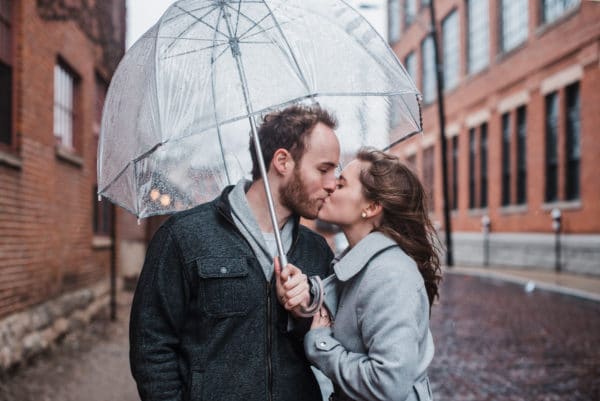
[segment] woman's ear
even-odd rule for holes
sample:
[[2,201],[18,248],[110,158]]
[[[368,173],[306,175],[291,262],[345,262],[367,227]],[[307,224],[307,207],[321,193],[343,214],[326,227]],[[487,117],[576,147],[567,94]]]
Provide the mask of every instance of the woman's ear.
[[381,203],[374,201],[370,202],[366,209],[367,216],[370,218],[372,217],[376,217],[382,214],[383,210]]
[[284,175],[288,174],[288,172],[293,170],[294,166],[294,162],[292,158],[290,153],[286,150],[282,148],[276,150],[271,161],[271,165],[276,173],[280,175]]

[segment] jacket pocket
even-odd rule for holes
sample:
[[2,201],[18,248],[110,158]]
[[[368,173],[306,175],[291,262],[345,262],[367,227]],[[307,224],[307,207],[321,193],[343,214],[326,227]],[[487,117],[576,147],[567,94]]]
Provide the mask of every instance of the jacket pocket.
[[199,301],[203,304],[201,306],[207,315],[213,317],[226,317],[246,314],[248,309],[249,294],[248,273],[248,263],[246,258],[203,258],[196,261],[197,270],[200,278],[201,296]]
[[429,381],[428,377],[425,378],[417,382],[413,385],[414,392],[416,392],[417,400],[422,401],[432,401],[433,399]]

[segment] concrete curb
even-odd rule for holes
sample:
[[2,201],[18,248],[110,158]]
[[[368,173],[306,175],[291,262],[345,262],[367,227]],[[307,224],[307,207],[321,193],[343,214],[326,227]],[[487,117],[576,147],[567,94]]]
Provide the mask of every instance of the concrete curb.
[[600,302],[600,294],[598,294],[570,287],[549,283],[531,278],[529,279],[509,274],[496,271],[485,271],[478,269],[470,268],[455,267],[444,269],[444,274],[466,275],[487,278],[492,278],[525,286],[532,286],[531,290],[539,289],[547,291],[550,291],[598,302]]

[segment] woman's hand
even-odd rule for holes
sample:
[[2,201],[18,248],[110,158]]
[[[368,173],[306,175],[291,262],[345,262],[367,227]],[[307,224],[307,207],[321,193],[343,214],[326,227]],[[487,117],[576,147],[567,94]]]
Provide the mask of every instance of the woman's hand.
[[315,315],[314,314],[313,320],[311,325],[311,329],[314,329],[322,327],[330,327],[332,326],[332,322],[328,311],[323,305]]

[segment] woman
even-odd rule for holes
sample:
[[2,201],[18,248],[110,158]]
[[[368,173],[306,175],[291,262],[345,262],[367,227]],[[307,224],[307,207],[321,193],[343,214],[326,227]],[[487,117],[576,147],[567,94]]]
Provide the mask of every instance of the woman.
[[[330,400],[370,401],[374,400],[423,401],[432,399],[427,368],[433,357],[434,347],[429,325],[430,308],[438,292],[438,284],[441,278],[432,225],[429,219],[425,192],[417,177],[393,155],[363,148],[354,160],[343,171],[336,190],[326,201],[319,213],[319,219],[339,225],[347,238],[350,246],[334,266],[335,274],[325,280],[326,304],[329,310],[322,308],[313,319],[311,329],[305,337],[304,344],[308,359],[334,382],[335,391]],[[334,315],[335,325],[329,316]]]

